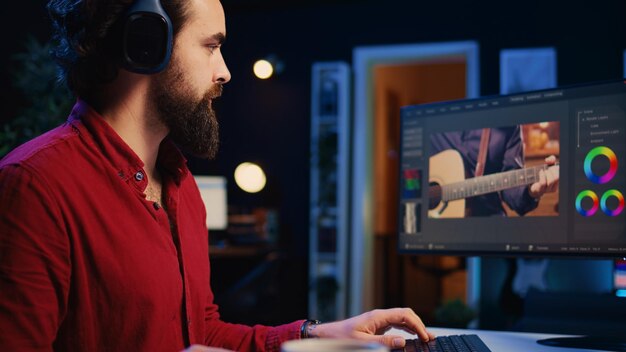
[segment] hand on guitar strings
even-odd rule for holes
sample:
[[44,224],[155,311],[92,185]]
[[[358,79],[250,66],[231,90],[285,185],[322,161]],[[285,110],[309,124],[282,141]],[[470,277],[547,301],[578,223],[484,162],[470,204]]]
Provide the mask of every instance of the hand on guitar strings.
[[534,183],[529,186],[529,193],[531,197],[535,198],[539,198],[546,193],[554,192],[558,189],[559,179],[559,165],[557,165],[557,160],[555,156],[551,155],[545,159],[545,162],[548,167],[540,171],[539,176],[539,181]]

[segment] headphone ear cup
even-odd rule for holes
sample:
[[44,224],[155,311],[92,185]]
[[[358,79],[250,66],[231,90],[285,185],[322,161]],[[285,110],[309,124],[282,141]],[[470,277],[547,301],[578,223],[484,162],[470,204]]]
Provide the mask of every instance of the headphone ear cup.
[[122,48],[122,60],[124,68],[135,73],[150,74],[160,72],[166,67],[169,62],[171,55],[173,37],[171,21],[161,6],[160,0],[137,0],[126,14],[123,27]]

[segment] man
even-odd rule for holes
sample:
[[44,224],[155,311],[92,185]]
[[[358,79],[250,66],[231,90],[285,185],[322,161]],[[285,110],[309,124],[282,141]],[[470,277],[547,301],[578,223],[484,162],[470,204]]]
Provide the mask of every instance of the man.
[[21,146],[0,161],[0,345],[4,351],[114,351],[137,350],[156,351],[201,350],[200,344],[244,351],[277,351],[284,340],[306,337],[362,338],[400,348],[405,342],[401,337],[377,335],[394,325],[417,333],[424,341],[433,337],[411,309],[376,310],[344,321],[322,324],[303,320],[276,327],[238,325],[221,322],[209,283],[208,243],[204,223],[206,213],[196,186],[177,147],[203,157],[214,158],[217,148],[217,122],[211,104],[231,77],[220,51],[226,33],[224,13],[218,0],[170,0],[162,4],[173,24],[174,42],[172,55],[163,72],[138,75],[119,63],[120,20],[131,5],[130,1],[90,0],[79,1],[53,0],[48,5],[60,45],[55,54],[63,71],[63,78],[79,99],[65,124]]
[[[539,180],[529,185],[505,189],[499,192],[493,192],[478,196],[466,198],[466,216],[506,216],[506,212],[502,204],[504,202],[521,217],[537,207],[540,199],[545,193],[554,192],[558,189],[559,178],[558,169],[553,167],[539,172]],[[485,160],[482,171],[482,176],[524,168],[524,152],[520,126],[490,128],[486,138]],[[433,134],[430,139],[431,145],[431,156],[446,150],[451,149],[458,151],[464,164],[465,178],[471,178],[476,176],[481,139],[486,132],[482,129],[448,132]],[[554,165],[557,161],[553,155],[545,159],[546,165]]]

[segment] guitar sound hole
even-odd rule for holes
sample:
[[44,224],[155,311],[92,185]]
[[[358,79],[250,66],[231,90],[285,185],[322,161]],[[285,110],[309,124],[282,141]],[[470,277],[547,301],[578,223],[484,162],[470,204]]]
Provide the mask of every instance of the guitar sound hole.
[[430,182],[432,183],[429,183],[429,210],[431,210],[435,208],[440,204],[442,197],[441,190],[442,192],[441,187],[438,183],[434,182]]

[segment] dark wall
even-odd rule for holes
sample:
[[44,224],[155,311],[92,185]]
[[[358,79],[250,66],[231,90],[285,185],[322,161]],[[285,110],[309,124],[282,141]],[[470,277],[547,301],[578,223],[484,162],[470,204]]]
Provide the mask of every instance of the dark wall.
[[23,102],[21,95],[12,86],[12,73],[17,63],[12,57],[16,53],[24,50],[24,42],[30,35],[41,40],[45,40],[50,36],[49,23],[45,9],[44,2],[33,0],[23,0],[21,1],[13,1],[0,12],[0,36],[1,40],[0,53],[0,125],[14,117],[18,108]]

